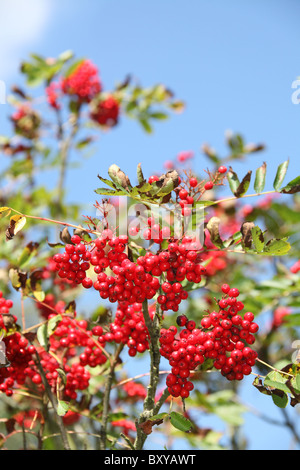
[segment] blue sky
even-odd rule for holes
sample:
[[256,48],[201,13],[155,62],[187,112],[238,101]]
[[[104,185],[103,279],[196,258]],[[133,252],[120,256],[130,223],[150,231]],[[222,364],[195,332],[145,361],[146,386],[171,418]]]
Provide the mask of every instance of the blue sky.
[[[234,169],[242,174],[250,169],[255,170],[265,160],[268,165],[266,189],[272,189],[272,183],[278,164],[290,157],[288,181],[300,173],[300,106],[292,103],[292,83],[300,74],[299,46],[300,38],[299,22],[300,4],[299,0],[209,0],[87,0],[2,0],[0,8],[0,80],[4,80],[8,88],[19,81],[18,65],[31,51],[47,56],[56,56],[64,50],[72,49],[78,57],[89,57],[99,68],[104,87],[108,89],[131,72],[145,86],[163,82],[187,103],[184,114],[172,116],[168,122],[157,123],[153,136],[145,135],[136,123],[123,119],[117,129],[101,137],[93,156],[85,161],[80,171],[73,170],[67,179],[69,201],[78,202],[78,183],[82,182],[80,198],[84,203],[93,203],[93,190],[98,186],[97,173],[105,175],[110,164],[115,162],[134,178],[136,166],[141,161],[146,175],[162,170],[163,161],[173,159],[181,150],[193,150],[196,154],[195,167],[200,170],[208,166],[199,149],[205,141],[224,154],[224,132],[229,129],[243,134],[248,142],[264,142],[267,147],[266,151],[249,157],[246,163],[235,164]],[[288,435],[252,417],[247,426],[252,432],[251,447],[274,449],[288,446]],[[267,410],[270,400],[252,389],[245,398],[253,404]],[[8,131],[5,120],[9,112],[8,106],[0,105],[0,135]],[[278,411],[271,407],[269,411],[276,415]]]

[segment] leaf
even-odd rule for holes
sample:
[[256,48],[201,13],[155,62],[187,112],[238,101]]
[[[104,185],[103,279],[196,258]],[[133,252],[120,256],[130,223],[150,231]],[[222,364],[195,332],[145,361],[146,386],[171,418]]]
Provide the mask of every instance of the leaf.
[[300,192],[300,176],[299,176],[293,180],[286,185],[280,192],[284,194],[294,194],[298,192]]
[[38,328],[37,333],[37,339],[40,345],[46,350],[48,350],[48,338],[47,329],[47,325],[46,323],[44,324]]
[[48,338],[51,336],[56,328],[57,324],[61,322],[62,318],[62,317],[60,314],[53,317],[48,321],[47,328],[47,332]]
[[45,292],[42,290],[34,290],[33,293],[34,297],[40,302],[43,302],[45,298]]
[[[0,218],[2,217],[5,212],[9,211],[10,214],[11,209],[8,207],[0,207]],[[8,214],[5,214],[6,217]]]
[[276,394],[277,393],[272,393],[272,399],[275,405],[280,408],[284,408],[287,406],[288,402],[288,396],[287,394],[283,392],[282,395]]
[[255,192],[259,194],[262,192],[263,192],[265,185],[266,173],[267,165],[265,161],[262,166],[258,168],[256,172],[256,176],[255,180],[254,185]]
[[69,410],[69,404],[66,402],[62,400],[58,400],[57,413],[57,415],[62,417],[66,415],[66,414]]
[[145,131],[149,134],[151,134],[153,131],[151,126],[148,120],[149,119],[141,118],[140,117],[139,121]]
[[95,193],[98,194],[108,196],[124,196],[129,194],[126,191],[114,189],[103,188],[99,188],[95,190]]
[[132,187],[128,177],[125,174],[116,164],[114,164],[109,167],[108,172],[109,175],[111,179],[120,190],[124,189],[128,192]]
[[19,267],[22,267],[30,261],[32,257],[34,257],[37,253],[37,249],[38,251],[39,244],[35,242],[29,242],[24,248],[19,259],[18,263]]
[[171,412],[170,415],[170,421],[171,423],[175,428],[181,430],[179,431],[187,432],[191,431],[193,425],[192,425],[191,421],[179,413],[175,412]]
[[232,167],[230,167],[227,174],[227,178],[228,180],[229,186],[233,194],[235,194],[236,191],[240,184],[240,182],[237,175],[233,170]]
[[98,174],[98,178],[103,182],[109,186],[114,189],[116,189],[116,187],[112,181],[108,179],[104,178],[99,175]]
[[212,217],[207,224],[207,228],[210,234],[211,240],[214,245],[218,247],[222,247],[223,246],[223,242],[220,236],[219,230],[220,220],[218,217]]
[[14,269],[13,268],[9,270],[9,277],[13,288],[17,290],[22,287],[23,289],[26,285],[27,275],[27,273],[19,271],[20,270]]
[[264,385],[268,387],[274,388],[282,391],[286,393],[290,393],[290,391],[286,384],[287,380],[286,376],[284,377],[280,372],[276,371],[271,371],[266,377],[264,381]]
[[169,117],[167,113],[159,112],[151,112],[149,116],[154,119],[161,120],[165,120],[169,118],[167,117]]
[[156,421],[154,420],[161,420],[162,418],[162,420],[166,419],[169,415],[169,414],[165,412],[161,412],[163,413],[160,413],[149,418],[152,422],[152,420]]
[[289,160],[286,161],[279,165],[277,171],[276,176],[274,181],[273,186],[276,191],[279,191],[285,177],[289,164]]
[[297,394],[300,394],[300,375],[299,373],[295,376],[297,377],[292,378],[290,383],[294,390]]
[[15,215],[10,218],[10,223],[6,231],[6,241],[12,240],[17,233],[23,228],[26,223],[26,218],[23,216],[19,215]]
[[212,206],[210,205],[215,205],[216,203],[216,201],[200,200],[201,201],[196,201],[195,204],[198,205],[205,207]]
[[238,186],[234,193],[234,195],[238,198],[243,196],[247,192],[250,185],[251,178],[252,174],[252,171],[249,171],[245,176],[242,181]]
[[141,163],[139,163],[137,167],[137,177],[139,185],[144,185],[146,182],[146,180],[145,180],[141,166]]
[[62,316],[61,315],[57,315],[49,320],[47,323],[45,323],[38,328],[37,333],[37,339],[41,346],[46,350],[48,350],[49,346],[49,338],[53,333],[58,323],[62,320]]
[[242,241],[243,244],[245,248],[251,248],[252,244],[252,230],[254,227],[254,223],[252,222],[244,222],[241,227]]
[[251,229],[252,238],[255,250],[258,252],[259,252],[263,251],[264,245],[265,243],[263,234],[261,230],[258,226],[256,226]]
[[266,245],[263,252],[264,255],[277,256],[281,256],[286,254],[290,251],[291,247],[291,246],[286,240],[282,239],[271,239]]

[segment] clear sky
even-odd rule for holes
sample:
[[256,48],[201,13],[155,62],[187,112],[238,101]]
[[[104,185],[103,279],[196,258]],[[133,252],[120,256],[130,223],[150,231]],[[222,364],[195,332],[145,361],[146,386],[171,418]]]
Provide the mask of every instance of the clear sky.
[[[227,129],[242,133],[248,142],[264,142],[267,147],[267,151],[249,157],[246,164],[236,164],[233,169],[242,173],[250,169],[255,170],[264,161],[268,162],[267,189],[271,187],[278,164],[290,157],[289,180],[300,173],[300,106],[292,103],[292,83],[300,74],[300,31],[299,27],[300,3],[296,0],[117,0],[0,0],[0,80],[4,80],[8,88],[19,81],[18,65],[31,51],[47,56],[56,56],[64,50],[72,49],[78,57],[89,57],[99,68],[104,87],[108,89],[130,73],[146,86],[163,81],[187,106],[184,114],[172,116],[168,122],[157,122],[153,136],[145,135],[136,123],[123,120],[115,131],[101,137],[94,156],[85,162],[80,172],[72,171],[68,179],[68,199],[78,203],[78,182],[82,181],[81,199],[85,202],[93,203],[93,190],[98,186],[97,173],[105,175],[110,164],[115,162],[134,178],[136,166],[141,161],[146,175],[163,169],[162,162],[173,158],[182,150],[196,151],[196,169],[208,166],[200,151],[201,144],[207,142],[221,152],[225,151],[224,134]],[[249,423],[253,448],[284,448],[289,444],[286,435],[254,418]],[[246,398],[265,409],[270,401],[251,388]],[[8,131],[5,121],[9,111],[8,106],[0,105],[0,135]]]

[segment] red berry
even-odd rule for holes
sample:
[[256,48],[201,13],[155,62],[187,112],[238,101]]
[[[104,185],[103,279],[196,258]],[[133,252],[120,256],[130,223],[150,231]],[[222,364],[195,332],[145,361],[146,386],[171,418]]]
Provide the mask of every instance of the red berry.
[[204,187],[205,190],[209,190],[213,189],[214,185],[211,181],[209,182],[207,182]]
[[189,181],[190,186],[193,188],[197,186],[198,184],[198,182],[196,178],[191,178]]
[[220,166],[218,170],[219,173],[223,174],[227,172],[227,168],[224,166]]

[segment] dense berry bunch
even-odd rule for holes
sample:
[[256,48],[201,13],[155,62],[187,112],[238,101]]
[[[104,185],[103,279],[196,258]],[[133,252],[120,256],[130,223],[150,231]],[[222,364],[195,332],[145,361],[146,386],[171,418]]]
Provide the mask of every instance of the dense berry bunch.
[[174,325],[168,329],[162,329],[160,340],[161,346],[160,353],[169,360],[172,370],[166,381],[171,396],[187,398],[194,385],[188,379],[192,371],[207,359],[213,359],[214,367],[219,370],[228,380],[242,380],[244,376],[250,374],[257,358],[257,353],[248,346],[255,342],[254,333],[258,332],[258,326],[254,321],[254,315],[250,312],[246,312],[242,317],[240,313],[244,307],[243,303],[238,301],[239,291],[227,285],[223,285],[222,290],[224,294],[219,303],[219,311],[213,311],[202,319],[200,328],[196,328],[195,321],[189,321],[185,315],[179,316],[177,320],[178,325],[185,328],[176,337],[178,330]]
[[29,365],[32,360],[32,355],[35,351],[35,348],[29,344],[27,339],[22,336],[19,332],[16,332],[7,336],[2,340],[5,345],[5,356],[1,359],[4,359],[6,363],[0,368],[0,392],[4,392],[8,396],[12,396],[15,383],[19,386],[23,385],[28,377],[27,372],[32,369]]
[[28,139],[33,139],[37,138],[39,134],[39,130],[41,123],[41,119],[38,113],[32,109],[29,105],[20,105],[16,111],[12,114],[11,119],[14,125],[14,129],[16,134],[22,135],[24,137]]
[[[205,274],[205,268],[200,264],[201,258],[197,244],[187,237],[183,238],[181,242],[170,242],[167,249],[156,254],[149,252],[144,256],[138,257],[136,263],[130,260],[125,252],[128,242],[128,236],[111,237],[112,233],[108,229],[95,241],[89,250],[77,235],[72,237],[72,244],[66,245],[64,254],[56,254],[53,258],[56,263],[56,269],[61,278],[65,278],[86,288],[94,287],[99,293],[101,298],[107,299],[111,302],[127,302],[131,305],[153,299],[153,298],[161,288],[162,293],[157,299],[163,311],[169,310],[178,311],[178,307],[182,300],[187,298],[188,294],[182,287],[182,282],[186,280],[198,284],[201,280],[201,275]],[[86,277],[86,272],[91,266],[95,267],[94,271],[97,275],[97,280],[93,282],[91,278]],[[159,278],[164,273],[167,280],[161,284]],[[155,231],[155,226],[151,226],[151,231]],[[104,270],[110,269],[108,275]]]
[[[86,272],[90,267],[90,260],[92,255],[90,251],[88,251],[86,245],[82,242],[80,237],[75,234],[72,238],[72,244],[67,244],[65,247],[65,252],[62,254],[58,254],[54,255],[53,260],[56,264],[54,269],[57,271],[60,278],[65,279],[73,283],[78,284],[82,284],[87,286],[87,281],[83,282],[86,278]],[[91,283],[90,287],[93,285]]]
[[98,74],[98,69],[90,60],[85,60],[80,63],[72,73],[63,80],[62,85],[62,89],[65,94],[75,95],[83,102],[90,102],[101,90],[101,85],[100,80]]
[[122,429],[122,431],[127,437],[130,431],[136,432],[136,428],[135,424],[132,421],[124,419],[119,419],[121,420],[113,421],[111,423],[113,427],[123,428]]
[[120,107],[119,102],[111,95],[103,99],[96,99],[91,105],[91,111],[90,116],[92,120],[103,126],[111,127],[115,126],[118,122],[119,115],[120,111]]
[[129,382],[123,385],[123,389],[129,398],[134,400],[135,401],[140,399],[143,400],[145,399],[147,395],[147,391],[142,383],[137,383],[133,382]]

